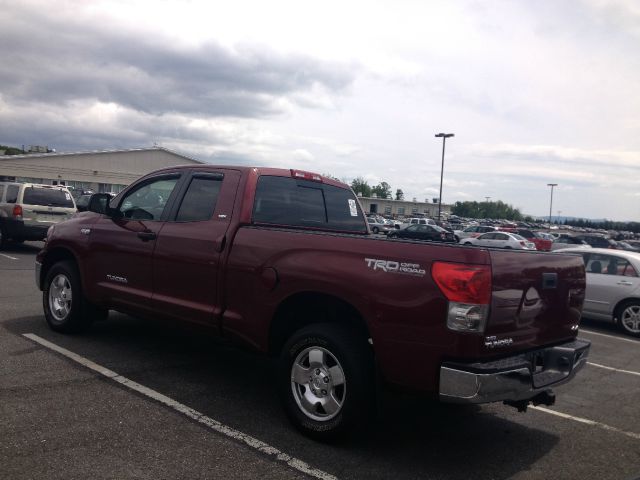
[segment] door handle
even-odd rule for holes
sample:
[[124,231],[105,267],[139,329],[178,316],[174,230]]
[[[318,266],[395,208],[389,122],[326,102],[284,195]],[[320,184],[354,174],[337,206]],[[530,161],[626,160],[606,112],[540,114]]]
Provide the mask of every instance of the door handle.
[[634,285],[632,284],[634,283],[627,281],[621,281],[616,283],[619,285],[630,286]]
[[142,241],[146,242],[151,240],[155,240],[157,237],[156,233],[151,231],[146,231],[142,232],[138,232],[137,235]]

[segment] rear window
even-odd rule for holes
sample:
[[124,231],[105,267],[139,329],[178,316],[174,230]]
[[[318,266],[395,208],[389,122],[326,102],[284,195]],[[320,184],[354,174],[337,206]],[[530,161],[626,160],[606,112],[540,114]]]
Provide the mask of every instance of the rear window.
[[9,185],[7,188],[6,198],[6,202],[9,203],[16,203],[19,190],[18,186],[16,185]]
[[253,215],[253,222],[300,227],[308,227],[331,230],[366,233],[367,229],[356,198],[350,190],[315,182],[284,177],[268,176],[261,176],[258,180]]
[[54,188],[34,187],[26,187],[24,190],[22,203],[29,205],[39,205],[55,207],[73,208],[75,207],[71,196],[69,192],[64,190]]

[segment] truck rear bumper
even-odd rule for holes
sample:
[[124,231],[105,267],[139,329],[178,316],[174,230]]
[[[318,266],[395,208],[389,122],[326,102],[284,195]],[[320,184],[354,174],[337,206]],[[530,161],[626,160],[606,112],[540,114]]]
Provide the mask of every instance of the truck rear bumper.
[[495,361],[470,363],[444,362],[440,369],[440,377],[439,396],[441,401],[451,403],[484,403],[500,401],[514,402],[531,399],[552,387],[569,381],[586,364],[591,342],[579,339],[574,341]]

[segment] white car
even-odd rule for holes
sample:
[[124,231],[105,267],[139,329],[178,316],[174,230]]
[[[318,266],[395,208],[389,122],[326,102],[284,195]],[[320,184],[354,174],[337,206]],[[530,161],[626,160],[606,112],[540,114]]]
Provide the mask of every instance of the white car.
[[586,276],[586,289],[583,316],[589,318],[614,322],[624,333],[640,338],[640,253],[619,250],[596,248],[585,249],[571,248],[561,250],[557,253],[576,253],[582,256],[585,264]]
[[520,235],[512,233],[499,231],[486,233],[474,238],[462,238],[459,243],[465,245],[473,245],[477,246],[498,248],[511,249],[532,250],[536,250],[535,244],[529,241]]
[[394,228],[389,225],[384,221],[380,221],[380,220],[374,217],[367,217],[367,221],[370,229],[372,233],[377,234],[381,233],[386,234]]
[[459,241],[465,238],[472,238],[477,237],[484,233],[492,232],[496,230],[496,227],[483,225],[472,225],[474,226],[469,226],[462,230],[454,230],[454,235]]

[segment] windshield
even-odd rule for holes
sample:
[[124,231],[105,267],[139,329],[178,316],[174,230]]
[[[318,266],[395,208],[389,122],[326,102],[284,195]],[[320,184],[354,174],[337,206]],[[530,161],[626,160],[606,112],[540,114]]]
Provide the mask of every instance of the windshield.
[[33,187],[25,187],[23,198],[23,203],[29,205],[39,205],[55,207],[74,208],[75,206],[69,192],[58,188],[52,188],[31,186]]

